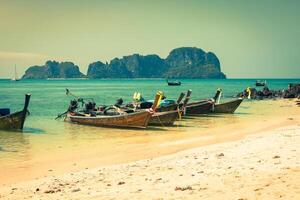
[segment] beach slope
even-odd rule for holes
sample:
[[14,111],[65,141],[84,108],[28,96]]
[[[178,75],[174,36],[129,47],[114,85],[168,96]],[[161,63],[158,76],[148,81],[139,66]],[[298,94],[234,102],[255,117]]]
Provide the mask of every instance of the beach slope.
[[86,169],[79,172],[44,178],[6,186],[0,188],[0,199],[7,199],[201,199],[295,199],[300,199],[300,156],[299,152],[300,134],[300,123],[293,126],[288,126],[266,131],[250,136],[238,141],[210,145],[179,152],[171,155],[128,163],[92,169]]

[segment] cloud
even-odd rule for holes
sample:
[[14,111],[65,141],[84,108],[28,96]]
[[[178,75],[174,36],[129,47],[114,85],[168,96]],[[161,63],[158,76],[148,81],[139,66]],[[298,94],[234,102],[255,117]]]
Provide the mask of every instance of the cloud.
[[48,57],[49,57],[49,56],[41,54],[32,53],[28,52],[8,52],[0,51],[0,59],[44,59]]

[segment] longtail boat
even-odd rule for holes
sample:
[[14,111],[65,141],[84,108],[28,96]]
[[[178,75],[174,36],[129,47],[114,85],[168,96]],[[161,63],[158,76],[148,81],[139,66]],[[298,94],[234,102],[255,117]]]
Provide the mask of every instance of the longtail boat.
[[160,112],[155,112],[151,117],[149,122],[149,126],[172,126],[177,119],[179,118],[180,112],[179,114],[178,110],[170,110],[172,111]]
[[[72,122],[77,124],[97,126],[106,127],[110,127],[133,128],[146,128],[152,115],[154,114],[154,111],[157,107],[162,96],[162,92],[157,92],[156,96],[152,106],[150,109],[138,110],[124,110],[115,106],[111,106],[107,107],[104,111],[95,111],[95,102],[86,102],[81,98],[79,98],[74,95],[73,96],[82,101],[85,105],[86,110],[84,111],[76,112],[78,107],[77,100],[73,100],[70,105],[68,111],[58,116],[59,118],[67,113],[66,117]],[[71,94],[68,89],[66,94],[70,95]],[[111,108],[114,111],[110,111]]]
[[257,80],[255,84],[255,86],[259,87],[266,86],[267,82],[266,84],[266,79],[265,81]]
[[[181,113],[179,109],[179,105],[180,105],[185,95],[186,94],[182,92],[176,101],[172,100],[161,100],[159,105],[157,107],[154,114],[151,117],[149,122],[149,126],[169,126],[173,125],[176,120],[180,117]],[[150,108],[148,107],[153,105],[151,101],[147,101],[142,103],[138,106],[140,110],[141,109]]]
[[180,86],[181,84],[181,82],[179,81],[171,81],[167,80],[168,87],[169,86]]
[[153,113],[149,111],[143,110],[139,111],[136,111],[136,112],[117,115],[98,115],[94,117],[81,116],[73,115],[75,116],[69,115],[71,122],[86,125],[99,126],[118,127],[122,127],[127,128],[125,127],[134,128],[146,128],[151,117]]
[[205,100],[189,103],[191,94],[192,94],[192,90],[188,90],[186,96],[186,97],[183,102],[183,103],[180,107],[181,111],[183,115],[188,115],[186,116],[193,115],[206,114],[210,112],[211,112],[212,107],[213,103],[211,100]]
[[211,101],[207,100],[205,100],[189,103],[192,92],[193,91],[189,89],[187,92],[186,97],[183,102],[179,107],[180,110],[182,115],[191,115],[206,114],[210,112],[212,105],[211,106]]
[[184,115],[188,115],[186,116],[192,115],[207,114],[211,112],[212,110],[213,105],[213,101],[209,100],[203,100],[201,101],[189,103],[185,106],[184,111]]
[[214,103],[214,105],[212,111],[214,113],[234,113],[235,111],[239,106],[242,103],[243,99],[244,98],[240,98],[233,100],[222,103],[219,103],[221,98],[222,90],[223,89],[217,89],[217,91],[213,99]]
[[25,97],[25,101],[23,110],[11,114],[10,111],[10,109],[0,109],[0,129],[3,130],[23,130],[25,120],[29,112],[28,113],[28,108],[30,100],[31,95],[30,94],[26,94]]
[[181,92],[177,100],[177,101],[165,106],[160,106],[156,109],[154,114],[151,117],[149,123],[150,126],[172,126],[176,120],[181,118],[182,113],[180,109],[182,102],[183,99],[185,95],[185,93]]
[[217,113],[234,113],[235,111],[239,106],[242,102],[243,100],[244,99],[240,98],[238,99],[237,99],[230,101],[222,103],[216,104],[214,106],[212,110],[212,112]]

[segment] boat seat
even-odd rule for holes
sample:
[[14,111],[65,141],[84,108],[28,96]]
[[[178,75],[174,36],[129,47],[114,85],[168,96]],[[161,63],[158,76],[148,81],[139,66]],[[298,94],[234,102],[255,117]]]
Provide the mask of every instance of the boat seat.
[[5,116],[10,114],[10,109],[8,108],[0,108],[0,116]]

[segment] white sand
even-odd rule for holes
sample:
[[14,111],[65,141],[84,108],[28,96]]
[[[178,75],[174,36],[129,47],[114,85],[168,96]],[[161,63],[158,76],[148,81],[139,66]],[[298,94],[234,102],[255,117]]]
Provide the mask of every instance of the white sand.
[[234,199],[238,200],[253,199],[300,199],[300,124],[296,121],[294,126],[283,127],[256,134],[239,141],[211,145],[184,151],[166,156],[124,164],[92,169],[86,169],[76,173],[60,176],[41,178],[37,180],[0,187],[0,199],[117,199]]

